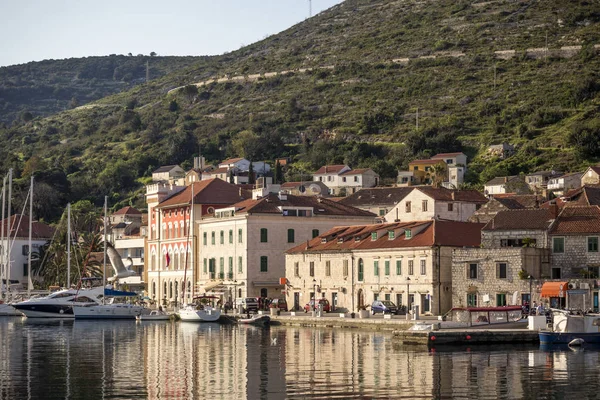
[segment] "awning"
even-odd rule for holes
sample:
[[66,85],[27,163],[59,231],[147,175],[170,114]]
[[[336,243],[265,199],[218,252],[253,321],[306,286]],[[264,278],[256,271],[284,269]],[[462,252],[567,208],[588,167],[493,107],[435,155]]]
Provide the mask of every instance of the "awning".
[[545,282],[542,287],[541,292],[541,297],[564,297],[568,289],[568,282]]
[[203,286],[205,292],[207,292],[212,289],[217,287],[223,284],[223,282],[219,280],[216,281],[208,282]]

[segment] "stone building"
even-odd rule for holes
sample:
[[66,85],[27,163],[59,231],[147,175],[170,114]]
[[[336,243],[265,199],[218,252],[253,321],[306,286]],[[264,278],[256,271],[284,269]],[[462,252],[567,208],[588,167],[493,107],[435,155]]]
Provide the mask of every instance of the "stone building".
[[590,166],[583,174],[581,180],[581,186],[592,184],[596,185],[600,183],[600,166]]
[[381,217],[385,217],[395,206],[413,190],[413,188],[405,187],[381,187],[377,188],[373,188],[363,189],[340,200],[339,203],[369,211]]
[[475,211],[473,215],[469,218],[469,222],[488,223],[498,212],[503,211],[517,209],[538,208],[540,205],[539,198],[534,195],[515,195],[509,194],[505,195],[499,194],[493,197],[487,203],[482,205],[479,209]]

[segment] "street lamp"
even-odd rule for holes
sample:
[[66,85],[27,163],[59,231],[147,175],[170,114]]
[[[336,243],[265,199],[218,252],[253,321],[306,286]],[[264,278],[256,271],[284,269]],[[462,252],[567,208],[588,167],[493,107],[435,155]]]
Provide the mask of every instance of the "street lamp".
[[532,282],[533,278],[530,274],[528,277],[529,281],[529,314],[533,313],[532,312],[532,302],[533,298],[532,293]]
[[316,311],[316,283],[317,283],[316,279],[313,279],[313,311]]
[[410,277],[407,277],[407,304],[408,304],[406,313],[407,319],[410,319],[410,305],[411,307],[410,300]]

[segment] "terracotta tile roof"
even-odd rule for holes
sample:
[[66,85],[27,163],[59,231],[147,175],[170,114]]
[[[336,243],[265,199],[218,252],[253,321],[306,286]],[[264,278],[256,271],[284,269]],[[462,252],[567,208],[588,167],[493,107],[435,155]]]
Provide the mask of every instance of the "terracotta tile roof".
[[484,231],[505,230],[530,229],[537,230],[547,230],[554,219],[551,210],[543,208],[545,209],[521,209],[501,211],[496,214],[493,219],[488,222],[483,229]]
[[485,183],[485,186],[492,186],[504,184],[512,181],[519,178],[518,176],[507,176],[505,177],[496,177]]
[[534,195],[520,195],[509,194],[505,195],[494,195],[493,199],[497,201],[509,209],[539,208],[540,203],[538,198]]
[[[10,237],[28,238],[29,234],[29,216],[20,214],[16,214],[0,222],[0,227],[3,222],[5,225],[5,234],[10,226]],[[54,233],[55,229],[44,223],[34,220],[32,223],[32,239],[51,239]]]
[[162,166],[152,172],[155,173],[159,173],[168,172],[177,167],[179,167],[179,165],[168,165],[166,166]]
[[192,187],[194,191],[194,204],[230,205],[240,201],[240,199],[248,198],[248,193],[242,189],[236,186],[217,178],[207,180],[203,180],[186,187],[186,188],[163,201],[158,206],[158,208],[186,205],[191,205]]
[[600,233],[600,206],[571,206],[563,208],[554,224],[552,226],[550,233],[555,235],[570,234],[588,234],[592,233],[596,234]]
[[365,168],[363,169],[357,169],[346,171],[340,174],[341,175],[356,175],[363,174],[370,171],[373,172],[375,172],[370,168]]
[[563,196],[559,199],[557,199],[557,204],[560,200],[561,205],[567,206],[576,205],[600,205],[600,185],[585,185],[585,186],[578,188],[570,190]]
[[228,159],[223,161],[218,165],[228,164],[232,164],[237,162],[243,160],[243,158],[230,158],[232,159]]
[[[453,221],[443,221],[429,220],[427,221],[417,221],[367,225],[336,227],[311,240],[307,243],[299,245],[287,251],[288,254],[310,252],[353,250],[388,249],[422,247],[429,247],[434,245],[460,247],[476,247],[480,245],[481,239],[481,230],[484,224]],[[371,234],[375,232],[382,233],[376,240],[372,240]],[[405,234],[407,230],[414,232],[410,238],[406,238]],[[395,238],[390,240],[389,231],[395,231]]]
[[435,188],[431,186],[416,186],[412,188],[422,192],[435,200],[452,202],[453,201],[457,201],[475,203],[484,204],[489,201],[483,194],[475,190],[461,190],[447,189],[442,187],[438,188]]
[[219,167],[221,168],[217,168],[211,171],[207,171],[209,172],[214,175],[214,174],[218,174],[227,173],[229,170],[229,168],[225,167]]
[[281,188],[293,188],[301,186],[303,184],[307,183],[309,184],[311,182],[283,182],[285,183],[281,184]]
[[414,189],[410,187],[382,187],[380,188],[372,188],[362,189],[353,194],[342,199],[340,203],[350,206],[357,207],[380,205],[388,205],[392,206],[399,202],[411,192]]
[[233,205],[236,209],[236,214],[245,213],[262,213],[281,214],[282,212],[279,207],[283,206],[300,207],[313,207],[314,215],[332,215],[345,216],[368,217],[377,217],[373,213],[349,206],[344,205],[324,198],[319,198],[312,196],[304,196],[286,195],[287,200],[280,200],[278,195],[272,193],[259,199],[250,199],[239,202]]
[[342,170],[348,167],[345,165],[329,165],[321,167],[318,171],[317,170],[314,174],[314,175],[323,174],[337,174]]
[[435,164],[443,162],[442,160],[425,159],[421,159],[419,160],[414,160],[410,162],[409,161],[409,166],[412,165],[420,165]]
[[430,158],[433,159],[449,158],[456,157],[461,155],[465,155],[464,153],[460,152],[457,152],[453,153],[441,153],[436,155]]
[[142,214],[140,211],[130,206],[126,206],[117,211],[112,214],[115,215],[138,215]]

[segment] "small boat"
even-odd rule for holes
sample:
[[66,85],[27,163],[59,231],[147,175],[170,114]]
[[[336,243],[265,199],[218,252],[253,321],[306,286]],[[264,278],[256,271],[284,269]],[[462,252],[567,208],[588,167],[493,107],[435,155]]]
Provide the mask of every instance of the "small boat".
[[218,299],[218,297],[212,296],[201,296],[194,298],[194,302],[185,306],[179,310],[178,315],[182,321],[195,322],[215,322],[220,319],[221,313],[220,309],[213,307],[210,303],[211,300]]
[[175,315],[173,314],[167,313],[161,310],[153,310],[149,312],[151,313],[145,314],[143,313],[137,316],[136,315],[136,320],[141,321],[159,321],[170,320],[172,315]]
[[237,321],[241,324],[249,325],[262,326],[266,325],[270,323],[270,317],[267,315],[254,315],[254,316],[250,318],[240,319]]
[[563,310],[551,309],[552,317],[552,331],[539,331],[539,337],[541,345],[566,344],[580,345],[585,344],[600,344],[600,314],[594,313],[574,313]]
[[443,327],[447,329],[457,328],[462,329],[466,328],[487,329],[501,328],[502,329],[526,329],[528,320],[523,318],[521,306],[498,306],[496,307],[456,307],[451,309],[445,316]]

